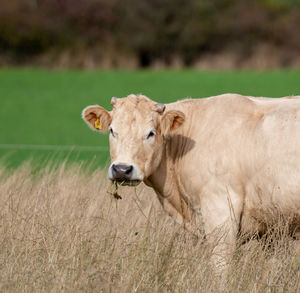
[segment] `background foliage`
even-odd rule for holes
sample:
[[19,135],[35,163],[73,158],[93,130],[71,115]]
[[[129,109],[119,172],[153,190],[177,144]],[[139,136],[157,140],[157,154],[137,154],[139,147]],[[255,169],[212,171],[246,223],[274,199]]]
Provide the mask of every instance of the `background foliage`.
[[[276,48],[275,54],[279,60],[276,64],[283,67],[292,66],[299,55],[300,47],[300,0],[294,0],[189,0],[28,0],[2,0],[0,7],[0,52],[4,57],[2,63],[18,64],[33,62],[38,57],[48,53],[52,57],[40,60],[39,64],[47,63],[47,65],[62,59],[61,63],[70,63],[76,67],[88,67],[90,63],[97,62],[106,67],[127,67],[148,66],[159,62],[167,66],[176,64],[188,66],[196,62],[198,58],[206,54],[216,54],[229,51],[237,54],[239,59],[248,58],[260,48]],[[94,60],[82,60],[81,55],[91,55]],[[265,58],[270,58],[269,54],[264,54]],[[62,51],[66,54],[61,56]]]

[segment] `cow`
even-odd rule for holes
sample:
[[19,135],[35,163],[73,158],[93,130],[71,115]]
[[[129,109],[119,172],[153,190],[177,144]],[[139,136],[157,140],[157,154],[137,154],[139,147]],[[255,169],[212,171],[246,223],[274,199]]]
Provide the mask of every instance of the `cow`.
[[82,117],[89,127],[96,131],[109,133],[111,164],[108,171],[109,179],[117,183],[134,186],[142,182],[153,188],[166,212],[191,232],[195,232],[202,224],[207,239],[215,244],[216,262],[225,263],[226,256],[233,252],[238,234],[250,235],[254,233],[263,233],[268,225],[274,222],[279,214],[288,217],[299,229],[300,217],[300,96],[279,98],[261,98],[231,94],[227,94],[206,98],[181,100],[173,103],[163,104],[155,102],[145,96],[132,94],[124,98],[112,98],[111,104],[114,108],[110,112],[97,105],[89,106],[83,110]]

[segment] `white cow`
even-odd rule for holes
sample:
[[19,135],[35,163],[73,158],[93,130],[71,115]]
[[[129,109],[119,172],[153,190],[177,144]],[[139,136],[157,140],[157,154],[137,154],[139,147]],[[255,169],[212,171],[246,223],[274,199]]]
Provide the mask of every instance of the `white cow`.
[[263,232],[269,224],[274,223],[279,213],[287,217],[299,230],[300,216],[300,96],[274,99],[248,97],[235,94],[226,94],[218,96],[200,99],[188,99],[164,105],[155,102],[142,95],[133,95],[120,99],[112,98],[113,111],[109,112],[97,105],[84,108],[82,117],[93,130],[109,132],[111,163],[108,176],[111,180],[131,185],[143,182],[154,189],[163,207],[179,223],[184,223],[189,230],[196,231],[198,223],[202,223],[208,239],[217,243],[215,250],[216,255],[223,255],[234,248],[237,234]]

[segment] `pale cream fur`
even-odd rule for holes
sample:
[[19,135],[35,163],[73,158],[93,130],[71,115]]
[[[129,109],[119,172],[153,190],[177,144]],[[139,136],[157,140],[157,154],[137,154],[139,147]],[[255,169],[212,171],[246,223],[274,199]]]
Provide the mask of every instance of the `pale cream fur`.
[[[187,228],[196,233],[195,223],[202,223],[208,239],[216,244],[215,254],[222,257],[234,249],[237,232],[249,234],[263,232],[266,226],[274,222],[279,213],[292,219],[299,228],[300,216],[300,96],[276,99],[248,97],[235,94],[226,94],[215,97],[183,100],[166,105],[165,111],[161,114],[155,111],[155,102],[141,95],[131,95],[126,98],[115,100],[113,111],[108,112],[112,121],[110,126],[114,132],[114,137],[110,135],[110,148],[112,161],[137,164],[144,182],[155,190],[164,209],[180,223],[184,223]],[[152,141],[145,139],[151,129],[155,130],[156,134]]]

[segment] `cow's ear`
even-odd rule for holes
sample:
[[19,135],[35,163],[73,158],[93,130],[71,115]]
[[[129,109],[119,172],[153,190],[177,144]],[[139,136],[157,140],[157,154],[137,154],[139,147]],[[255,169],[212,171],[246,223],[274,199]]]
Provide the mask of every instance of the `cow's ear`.
[[185,120],[185,115],[181,111],[171,110],[169,111],[168,111],[162,116],[161,121],[161,129],[162,135],[166,135],[175,130],[183,124]]
[[82,116],[83,120],[87,123],[90,128],[96,131],[98,131],[107,132],[112,119],[110,113],[103,108],[97,105],[92,105],[94,106],[89,106],[85,108],[82,112]]

